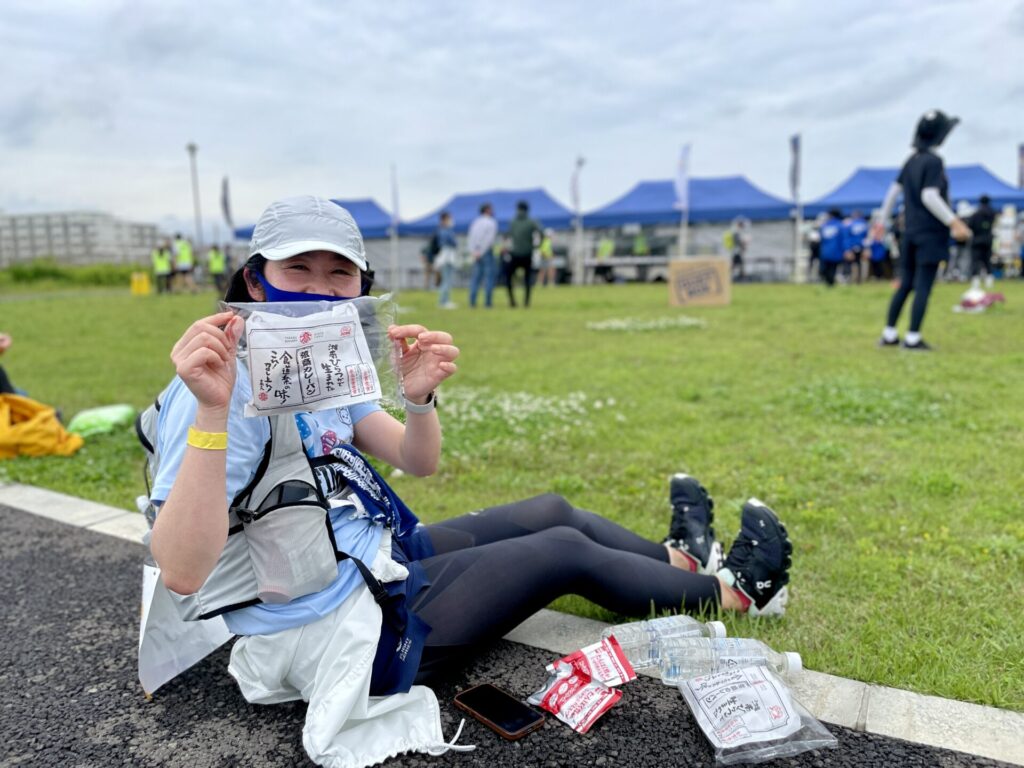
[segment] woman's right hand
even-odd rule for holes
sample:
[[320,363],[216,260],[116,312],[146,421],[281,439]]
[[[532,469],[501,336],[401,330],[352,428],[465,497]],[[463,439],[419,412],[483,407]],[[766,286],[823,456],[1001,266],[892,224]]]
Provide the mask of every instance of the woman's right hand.
[[173,347],[171,354],[178,375],[197,399],[200,407],[226,412],[230,404],[236,377],[236,347],[244,328],[244,320],[229,311],[202,318],[191,325]]

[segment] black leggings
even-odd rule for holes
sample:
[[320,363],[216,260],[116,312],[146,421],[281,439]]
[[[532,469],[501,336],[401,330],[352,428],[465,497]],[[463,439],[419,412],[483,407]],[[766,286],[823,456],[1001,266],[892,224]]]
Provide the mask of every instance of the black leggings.
[[550,493],[515,503],[486,509],[426,527],[436,555],[421,561],[432,583],[411,606],[433,629],[427,640],[417,679],[420,684],[429,680],[452,662],[462,660],[482,644],[497,639],[558,597],[576,593],[616,613],[638,617],[648,615],[651,610],[700,610],[720,604],[720,583],[716,577],[692,573],[670,565],[667,549],[593,513],[575,508],[562,497]]
[[925,313],[932,288],[938,272],[939,262],[948,256],[948,250],[945,239],[931,238],[918,240],[906,237],[901,250],[901,278],[899,286],[891,299],[886,325],[895,327],[906,299],[912,291],[915,295],[911,313],[909,332],[919,332]]

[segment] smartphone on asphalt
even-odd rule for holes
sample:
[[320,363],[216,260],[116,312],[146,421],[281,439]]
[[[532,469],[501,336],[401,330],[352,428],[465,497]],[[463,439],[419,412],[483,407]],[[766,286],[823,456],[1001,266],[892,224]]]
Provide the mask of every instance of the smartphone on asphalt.
[[511,740],[519,739],[541,727],[545,719],[544,715],[501,689],[489,683],[483,683],[470,688],[457,694],[454,700],[455,706],[472,716],[505,738]]

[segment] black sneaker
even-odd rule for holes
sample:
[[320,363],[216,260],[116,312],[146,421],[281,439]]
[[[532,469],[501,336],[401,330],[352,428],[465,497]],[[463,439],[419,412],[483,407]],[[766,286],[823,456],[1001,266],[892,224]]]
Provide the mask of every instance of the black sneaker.
[[719,573],[731,587],[739,591],[751,601],[748,611],[749,615],[782,615],[789,595],[785,587],[789,580],[788,570],[791,565],[792,546],[785,528],[771,509],[755,498],[751,498],[743,505],[741,519],[741,530],[729,551],[724,568]]
[[917,343],[911,344],[905,341],[903,343],[901,348],[904,350],[913,351],[933,351],[933,348],[922,339],[920,339]]
[[892,347],[898,347],[900,344],[900,340],[898,337],[892,340],[888,340],[883,336],[878,339],[877,346],[881,348]]
[[715,574],[722,565],[722,547],[715,539],[712,523],[714,518],[713,511],[714,503],[704,487],[694,478],[685,474],[675,474],[670,480],[670,497],[672,516],[669,533],[664,543],[678,550],[691,559],[698,573]]

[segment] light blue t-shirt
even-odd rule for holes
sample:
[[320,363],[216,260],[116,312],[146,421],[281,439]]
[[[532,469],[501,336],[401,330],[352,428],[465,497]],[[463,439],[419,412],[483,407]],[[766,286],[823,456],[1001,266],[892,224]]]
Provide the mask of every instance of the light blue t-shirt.
[[[313,622],[336,608],[364,580],[350,559],[338,562],[338,577],[325,590],[281,604],[258,604],[223,615],[229,630],[238,635],[269,634]],[[254,476],[271,433],[267,417],[246,418],[243,414],[244,405],[251,397],[251,385],[246,367],[240,360],[228,418],[228,444],[226,460],[226,497],[229,505]],[[177,475],[185,451],[188,427],[194,423],[197,401],[179,377],[175,378],[166,392],[159,415],[157,437],[160,464],[150,497],[157,506],[166,499]],[[296,414],[296,422],[308,457],[322,456],[338,444],[352,442],[354,425],[371,413],[380,410],[379,403],[371,402],[331,410]],[[331,510],[330,516],[338,549],[370,564],[376,555],[383,529],[364,516],[355,514],[355,507],[343,506]]]

